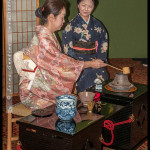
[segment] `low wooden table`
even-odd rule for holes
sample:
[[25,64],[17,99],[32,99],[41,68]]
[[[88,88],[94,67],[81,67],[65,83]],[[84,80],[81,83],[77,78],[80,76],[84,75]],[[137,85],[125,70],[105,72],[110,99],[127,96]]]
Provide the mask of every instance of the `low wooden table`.
[[[110,120],[109,124],[109,128],[112,129],[114,124],[114,129],[110,130],[106,128],[102,128],[102,132],[104,140],[107,144],[105,146],[115,149],[120,150],[130,150],[137,149],[143,141],[147,138],[148,132],[148,116],[147,111],[148,113],[148,107],[147,102],[148,104],[147,89],[147,85],[135,83],[133,83],[137,88],[137,90],[131,93],[124,93],[112,92],[108,90],[106,90],[103,86],[103,90],[101,94],[100,100],[104,103],[106,103],[106,105],[102,105],[100,114],[105,116],[105,120]],[[110,110],[117,109],[118,105],[122,105],[124,107],[112,115],[108,113]],[[111,145],[109,145],[112,139],[112,133],[113,131],[114,139]],[[133,121],[132,122],[128,122],[131,116],[133,117]],[[108,81],[103,85],[105,86],[109,81]]]
[[54,111],[54,112],[51,116],[47,117],[36,117],[32,115],[30,115],[21,119],[17,122],[19,125],[19,139],[21,143],[24,150],[79,150],[90,149],[92,148],[97,150],[101,150],[101,144],[100,140],[102,125],[103,120],[104,122],[104,116],[92,113],[82,114],[77,113],[73,120],[72,121],[64,122],[60,120],[59,120]]
[[[24,150],[43,150],[41,149],[48,150],[101,150],[102,148],[100,140],[101,136],[102,129],[102,125],[105,119],[103,115],[87,112],[89,113],[77,113],[72,122],[64,122],[64,123],[60,120],[59,120],[54,111],[53,115],[48,117],[35,117],[32,115],[30,115],[19,120],[17,122],[19,125],[19,139],[23,146]],[[110,107],[108,106],[106,110],[105,115],[108,114],[110,116],[116,113],[125,107],[121,105],[117,105],[112,103],[112,107]],[[112,108],[113,107],[114,108],[112,111]]]

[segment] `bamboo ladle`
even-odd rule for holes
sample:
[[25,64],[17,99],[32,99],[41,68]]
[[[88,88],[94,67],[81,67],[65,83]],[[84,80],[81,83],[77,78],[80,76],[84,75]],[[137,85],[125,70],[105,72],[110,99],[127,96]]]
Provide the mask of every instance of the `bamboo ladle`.
[[124,67],[121,69],[116,67],[109,64],[106,65],[109,66],[115,69],[119,70],[123,72],[123,74],[130,74],[130,70],[129,67]]
[[130,74],[130,68],[128,67],[124,67],[121,69],[116,67],[109,64],[106,65],[109,66],[115,69],[119,70],[123,72],[123,74]]

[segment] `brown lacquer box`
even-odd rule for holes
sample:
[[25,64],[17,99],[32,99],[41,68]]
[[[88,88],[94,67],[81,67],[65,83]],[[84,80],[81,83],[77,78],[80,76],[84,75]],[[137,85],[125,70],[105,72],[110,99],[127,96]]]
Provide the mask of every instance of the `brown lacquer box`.
[[21,143],[24,150],[75,150],[90,149],[92,148],[97,150],[101,150],[101,144],[100,140],[102,125],[103,120],[104,122],[104,116],[97,114],[91,113],[81,114],[77,113],[75,117],[74,117],[72,121],[68,121],[62,122],[64,121],[59,120],[54,111],[54,112],[51,116],[41,117],[36,117],[32,115],[25,117],[18,121],[17,122],[19,125],[19,139]]
[[[104,115],[106,119],[104,120],[110,120],[110,121],[107,126],[108,127],[109,125],[110,131],[108,128],[104,127],[102,129],[102,133],[105,144],[104,145],[115,149],[126,150],[136,149],[147,137],[148,133],[148,116],[147,112],[148,108],[147,103],[148,100],[147,95],[147,85],[133,83],[136,86],[137,90],[131,93],[121,93],[113,92],[109,91],[104,88],[100,98],[103,103],[107,103],[106,104],[101,106],[101,112],[98,114]],[[122,105],[124,107],[114,114],[108,114],[108,110],[110,110],[111,109],[107,107],[112,107],[112,111],[113,110],[115,106],[117,110],[118,105]],[[113,138],[113,141],[111,145],[109,145],[112,139]],[[112,130],[113,126],[114,124],[114,129]],[[129,119],[132,118],[132,121]],[[113,133],[114,138],[112,136]]]

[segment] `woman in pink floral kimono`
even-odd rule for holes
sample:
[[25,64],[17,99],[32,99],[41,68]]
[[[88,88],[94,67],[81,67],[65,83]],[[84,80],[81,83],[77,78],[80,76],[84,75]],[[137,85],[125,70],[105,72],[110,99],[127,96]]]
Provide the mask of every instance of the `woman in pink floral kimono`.
[[36,26],[36,33],[33,38],[28,48],[24,48],[20,51],[14,55],[14,63],[18,73],[20,76],[20,99],[23,104],[27,107],[34,109],[40,109],[48,106],[55,103],[55,99],[57,95],[71,94],[73,86],[83,69],[88,67],[95,68],[99,68],[107,65],[103,61],[99,60],[85,61],[87,62],[76,60],[62,53],[60,46],[55,36],[54,32],[61,29],[65,21],[64,19],[66,12],[66,5],[64,0],[46,0],[43,6],[37,9],[35,13],[37,17],[41,18],[42,23],[43,25]]

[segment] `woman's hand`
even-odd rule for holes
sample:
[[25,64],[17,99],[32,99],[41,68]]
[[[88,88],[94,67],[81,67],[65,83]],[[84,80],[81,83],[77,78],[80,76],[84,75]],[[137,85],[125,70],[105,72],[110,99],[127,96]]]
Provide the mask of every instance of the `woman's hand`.
[[92,60],[90,63],[91,63],[91,67],[94,68],[99,69],[97,68],[101,68],[107,66],[107,65],[108,64],[104,63],[105,62],[99,59],[94,59],[96,60]]
[[105,62],[99,59],[94,59],[96,60],[89,61],[85,61],[84,64],[84,68],[89,68],[89,67],[97,69],[100,68],[107,66],[107,65],[108,64],[104,63]]

